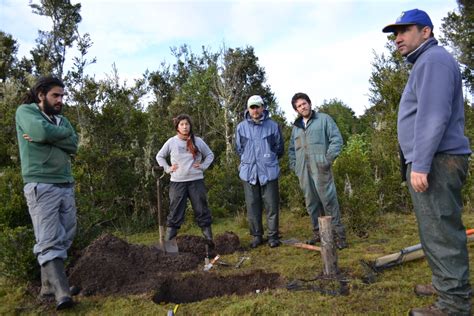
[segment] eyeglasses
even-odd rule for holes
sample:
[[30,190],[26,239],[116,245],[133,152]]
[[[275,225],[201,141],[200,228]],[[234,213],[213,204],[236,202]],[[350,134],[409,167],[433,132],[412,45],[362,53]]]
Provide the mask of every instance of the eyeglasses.
[[261,107],[258,105],[252,105],[248,108],[252,109],[256,109]]

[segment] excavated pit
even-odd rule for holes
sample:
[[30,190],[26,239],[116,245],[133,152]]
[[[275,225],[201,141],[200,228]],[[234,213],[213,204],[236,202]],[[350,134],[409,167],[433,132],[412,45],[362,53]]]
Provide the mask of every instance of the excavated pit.
[[216,274],[202,273],[185,277],[174,277],[166,280],[162,283],[153,297],[153,301],[158,304],[163,303],[173,303],[177,304],[194,302],[203,300],[209,298],[233,294],[240,295],[259,292],[269,289],[279,288],[284,286],[284,280],[276,273],[266,273],[260,270],[256,270],[251,272],[243,274],[227,276],[221,276]]

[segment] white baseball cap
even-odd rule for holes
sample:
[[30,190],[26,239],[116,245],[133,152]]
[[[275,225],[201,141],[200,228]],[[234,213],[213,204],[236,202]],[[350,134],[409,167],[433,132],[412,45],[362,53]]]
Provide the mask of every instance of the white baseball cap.
[[261,96],[257,95],[254,95],[250,97],[247,102],[247,106],[249,109],[252,105],[256,105],[259,106],[259,107],[264,105],[264,102]]

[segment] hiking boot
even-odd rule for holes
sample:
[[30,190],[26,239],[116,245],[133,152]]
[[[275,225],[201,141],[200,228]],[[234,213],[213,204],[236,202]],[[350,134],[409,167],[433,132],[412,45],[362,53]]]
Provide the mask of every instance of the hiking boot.
[[260,236],[254,236],[252,242],[251,241],[250,246],[251,248],[255,248],[257,247],[263,243],[262,237]]
[[430,306],[419,308],[414,308],[410,309],[409,314],[411,316],[443,316],[448,315],[448,311],[441,309],[435,305],[430,305]]
[[432,284],[416,284],[414,290],[415,294],[419,296],[432,296],[437,294],[437,291]]
[[268,243],[269,247],[273,248],[277,247],[281,245],[281,242],[277,239],[272,239],[271,241],[270,239]]
[[317,243],[321,242],[321,238],[319,230],[315,230],[312,238],[307,241],[307,244],[314,245]]

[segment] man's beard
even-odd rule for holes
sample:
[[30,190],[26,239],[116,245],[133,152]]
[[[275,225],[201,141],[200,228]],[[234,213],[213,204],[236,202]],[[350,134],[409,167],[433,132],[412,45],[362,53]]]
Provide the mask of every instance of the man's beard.
[[44,113],[50,116],[51,115],[57,115],[61,113],[62,107],[62,103],[61,105],[59,109],[60,110],[56,110],[54,106],[50,103],[49,103],[47,99],[45,98],[43,102],[43,109]]

